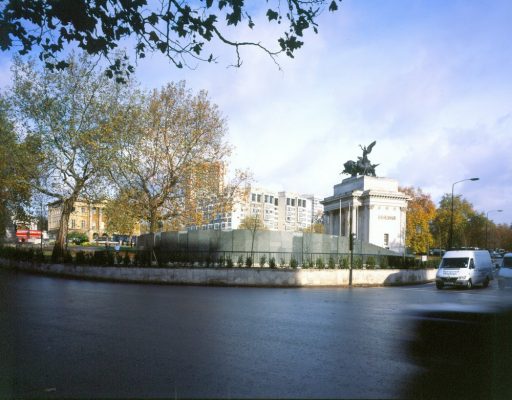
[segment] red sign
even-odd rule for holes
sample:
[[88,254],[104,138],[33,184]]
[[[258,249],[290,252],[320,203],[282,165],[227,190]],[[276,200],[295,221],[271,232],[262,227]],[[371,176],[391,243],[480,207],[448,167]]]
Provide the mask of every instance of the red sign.
[[23,238],[30,238],[28,237],[40,238],[42,234],[43,233],[39,230],[17,230],[16,233],[16,237]]

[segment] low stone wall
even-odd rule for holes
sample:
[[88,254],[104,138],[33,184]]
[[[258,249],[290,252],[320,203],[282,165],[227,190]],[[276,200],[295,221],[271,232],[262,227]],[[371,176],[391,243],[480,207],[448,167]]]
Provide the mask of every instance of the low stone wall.
[[[274,287],[341,287],[349,285],[349,269],[326,270],[312,269],[282,270],[263,268],[151,268],[79,266],[59,264],[35,264],[28,262],[17,262],[10,260],[0,259],[0,265],[18,270],[62,276],[101,280],[128,282],[161,283],[187,285],[249,286]],[[428,282],[435,279],[436,269],[401,270],[395,269],[369,270],[359,270],[353,270],[352,284],[358,286],[387,286],[411,284]]]

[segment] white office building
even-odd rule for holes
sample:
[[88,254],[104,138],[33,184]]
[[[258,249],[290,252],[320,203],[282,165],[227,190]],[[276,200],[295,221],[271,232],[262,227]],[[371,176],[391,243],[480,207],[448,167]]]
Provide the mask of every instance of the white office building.
[[[259,187],[250,186],[239,191],[234,201],[231,212],[214,214],[208,213],[203,213],[203,223],[199,225],[189,226],[189,230],[201,229],[206,230],[212,229],[217,230],[225,230],[238,229],[245,217],[258,217],[267,229],[273,231],[297,231],[309,228],[312,224],[317,222],[323,214],[323,206],[320,198],[310,194],[301,194],[285,191],[274,191]],[[216,206],[210,205],[203,209],[211,211]]]

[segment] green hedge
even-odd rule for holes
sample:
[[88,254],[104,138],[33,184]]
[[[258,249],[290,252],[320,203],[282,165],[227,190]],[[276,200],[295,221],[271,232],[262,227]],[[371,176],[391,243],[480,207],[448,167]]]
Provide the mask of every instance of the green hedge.
[[[126,266],[147,267],[151,266],[152,257],[150,251],[136,251],[134,257],[130,257],[127,251],[123,257],[112,249],[108,249],[91,252],[79,250],[75,252],[67,251],[64,258],[64,263],[72,263],[76,265],[107,266]],[[213,254],[177,252],[173,254],[167,253],[162,257],[161,253],[155,254],[159,267],[166,267],[168,262],[177,262],[187,266],[199,265],[200,267],[217,265],[221,267],[255,267],[254,260],[249,254],[245,257],[235,252],[231,254]],[[353,269],[365,268],[372,269],[410,269],[437,268],[439,260],[433,259],[423,262],[413,257],[374,255],[367,255],[353,254]],[[280,267],[296,269],[300,264],[302,268],[341,268],[345,269],[349,268],[349,256],[345,254],[334,256],[313,258],[309,255],[305,255],[301,262],[290,254],[291,258],[286,262],[285,258],[280,259]],[[40,263],[45,262],[51,262],[51,257],[44,254],[38,247],[28,247],[0,246],[0,257],[14,260]],[[276,260],[273,256],[260,256],[259,261],[260,267],[268,261],[268,268],[278,268]],[[234,257],[238,254],[238,258]]]

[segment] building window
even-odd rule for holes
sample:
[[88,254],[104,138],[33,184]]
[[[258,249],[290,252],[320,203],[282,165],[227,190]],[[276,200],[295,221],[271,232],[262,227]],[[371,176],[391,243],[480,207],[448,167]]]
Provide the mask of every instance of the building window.
[[258,194],[257,197],[257,202],[261,202],[261,196],[262,198],[261,194]]
[[251,195],[251,199],[254,203],[256,200],[256,194],[252,193]]
[[263,197],[265,198],[264,202],[267,203],[268,203],[269,199],[269,197],[270,196],[266,195]]
[[290,198],[287,198],[286,201],[286,205],[289,206],[290,206]]
[[85,207],[81,207],[81,212],[83,213],[87,212],[86,211]]
[[275,204],[274,202],[275,206],[278,206],[278,198],[273,199],[275,200]]
[[83,220],[81,222],[81,228],[84,229],[86,228],[86,222],[87,221]]
[[72,229],[76,228],[76,223],[75,219],[72,219],[71,222],[71,227]]
[[389,234],[385,233],[384,236],[384,245],[385,247],[389,246]]

